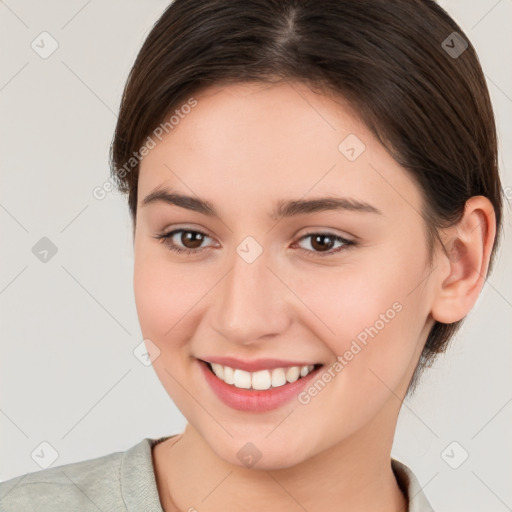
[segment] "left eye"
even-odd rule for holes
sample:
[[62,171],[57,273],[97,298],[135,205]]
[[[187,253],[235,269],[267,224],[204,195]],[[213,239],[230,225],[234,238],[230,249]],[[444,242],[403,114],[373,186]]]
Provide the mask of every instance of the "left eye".
[[[194,230],[180,229],[158,235],[154,237],[167,245],[169,249],[177,253],[193,254],[201,252],[206,247],[200,247],[205,238],[211,238],[203,232]],[[314,250],[300,248],[305,252],[314,257],[327,255],[331,255],[351,246],[355,246],[356,242],[352,241],[331,233],[312,233],[302,236],[294,245],[306,239],[311,239],[310,245]],[[333,250],[331,246],[335,243],[341,244],[337,249]],[[179,242],[185,246],[178,245],[174,239],[178,234],[182,234],[177,237]]]
[[[312,251],[305,249],[308,252],[312,253],[312,256],[318,256],[331,255],[339,252],[344,248],[355,245],[355,242],[346,239],[340,236],[329,233],[310,233],[300,238],[299,242],[307,239],[311,239],[309,244],[314,250]],[[336,242],[342,244],[337,249],[333,250],[332,245]]]

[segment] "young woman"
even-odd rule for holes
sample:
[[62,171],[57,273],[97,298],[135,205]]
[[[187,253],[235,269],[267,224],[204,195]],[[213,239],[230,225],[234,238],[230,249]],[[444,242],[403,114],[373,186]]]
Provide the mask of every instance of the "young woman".
[[159,439],[146,438],[129,450],[24,475],[1,484],[1,510],[316,511],[426,512],[432,509],[411,469],[390,456],[397,419],[403,399],[414,391],[420,375],[445,348],[478,297],[493,260],[500,233],[502,206],[494,117],[485,82],[475,51],[462,29],[431,0],[175,0],[151,30],[133,66],[123,96],[112,149],[112,176],[126,194],[133,221],[135,299],[148,355],[166,391],[188,420],[184,432]]

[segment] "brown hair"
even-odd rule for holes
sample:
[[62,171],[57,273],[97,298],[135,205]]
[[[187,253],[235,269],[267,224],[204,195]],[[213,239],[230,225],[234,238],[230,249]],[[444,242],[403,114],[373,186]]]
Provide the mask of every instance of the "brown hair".
[[[502,212],[502,193],[498,169],[496,127],[486,82],[474,47],[461,29],[441,7],[430,0],[176,0],[167,8],[149,33],[130,72],[123,94],[119,116],[111,148],[112,176],[120,191],[127,194],[134,228],[136,219],[139,163],[133,156],[157,127],[167,119],[170,113],[204,88],[213,85],[251,81],[271,83],[286,79],[297,80],[330,95],[346,98],[360,118],[400,165],[409,171],[423,192],[423,212],[430,254],[439,229],[453,224],[461,218],[465,203],[471,196],[482,195],[488,197],[495,209],[497,232],[489,266],[491,270],[500,235]],[[414,390],[419,376],[445,348],[463,320],[449,324],[436,322],[431,329],[418,365],[407,392]]]

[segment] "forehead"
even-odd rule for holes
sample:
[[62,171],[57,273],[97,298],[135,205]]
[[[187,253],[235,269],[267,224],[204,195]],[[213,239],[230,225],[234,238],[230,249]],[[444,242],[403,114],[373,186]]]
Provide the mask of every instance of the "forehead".
[[330,194],[341,194],[371,201],[383,210],[396,204],[400,198],[411,206],[422,201],[419,192],[410,176],[391,157],[355,114],[348,103],[342,97],[334,99],[310,90],[306,85],[294,82],[276,84],[244,83],[209,87],[193,97],[197,103],[180,116],[179,120],[141,161],[139,180],[139,202],[156,186],[164,184],[185,193],[192,193],[204,198],[215,198],[236,208],[262,202],[263,198],[277,199]]

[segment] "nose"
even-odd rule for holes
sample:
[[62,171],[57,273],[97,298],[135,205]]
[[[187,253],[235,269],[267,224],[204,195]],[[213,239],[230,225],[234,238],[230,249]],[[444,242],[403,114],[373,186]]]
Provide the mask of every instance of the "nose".
[[223,280],[215,290],[213,320],[213,329],[233,343],[248,345],[285,332],[291,321],[290,302],[293,295],[286,286],[275,270],[271,269],[266,253],[264,252],[254,261],[250,264],[237,254],[233,257],[233,264],[231,269]]

